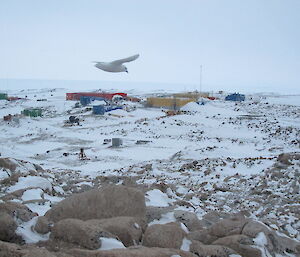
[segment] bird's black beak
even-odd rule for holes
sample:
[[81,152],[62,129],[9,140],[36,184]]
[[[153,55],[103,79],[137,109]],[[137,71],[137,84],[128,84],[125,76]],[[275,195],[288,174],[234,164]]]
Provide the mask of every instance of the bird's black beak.
[[126,72],[127,73],[128,73],[127,69]]

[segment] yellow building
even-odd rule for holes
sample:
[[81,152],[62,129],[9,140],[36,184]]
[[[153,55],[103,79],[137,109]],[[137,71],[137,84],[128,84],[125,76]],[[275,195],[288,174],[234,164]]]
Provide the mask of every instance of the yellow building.
[[173,110],[177,110],[181,107],[190,102],[194,102],[198,99],[194,98],[187,98],[169,97],[150,97],[148,98],[147,99],[147,106],[150,107],[159,107],[168,108]]

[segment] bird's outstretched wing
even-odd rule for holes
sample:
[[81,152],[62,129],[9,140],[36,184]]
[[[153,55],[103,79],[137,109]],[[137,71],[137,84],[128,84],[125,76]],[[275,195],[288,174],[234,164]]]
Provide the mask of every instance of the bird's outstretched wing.
[[130,62],[136,60],[139,56],[139,54],[136,55],[122,59],[113,61],[113,62],[110,63],[114,64],[121,64],[126,62]]

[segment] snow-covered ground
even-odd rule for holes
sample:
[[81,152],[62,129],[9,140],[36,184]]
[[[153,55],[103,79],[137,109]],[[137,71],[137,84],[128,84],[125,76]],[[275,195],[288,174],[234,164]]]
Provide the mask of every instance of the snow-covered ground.
[[[227,102],[222,100],[208,101],[204,106],[191,103],[182,108],[183,112],[179,115],[169,116],[160,108],[145,108],[142,104],[125,103],[136,107],[134,111],[117,110],[97,116],[85,107],[74,108],[75,101],[65,101],[65,93],[72,91],[64,89],[35,89],[33,90],[11,91],[10,95],[27,98],[19,101],[0,101],[0,149],[1,157],[8,157],[22,160],[41,165],[46,171],[47,178],[29,176],[20,178],[16,184],[7,188],[2,186],[1,195],[20,189],[30,188],[22,194],[21,201],[45,199],[44,204],[31,202],[26,205],[41,215],[50,208],[50,203],[60,201],[75,188],[92,187],[98,182],[97,178],[114,176],[118,178],[117,183],[122,183],[122,177],[134,177],[138,183],[150,184],[163,183],[174,186],[167,190],[166,194],[154,189],[147,194],[148,205],[159,206],[166,206],[177,200],[186,200],[190,207],[199,217],[211,210],[227,212],[246,209],[255,217],[263,217],[270,223],[280,226],[289,234],[300,239],[300,218],[295,213],[300,206],[299,189],[299,161],[296,160],[282,172],[287,180],[268,180],[268,174],[273,168],[279,153],[299,152],[300,142],[300,96],[263,96],[255,95],[255,100],[247,100],[241,103]],[[43,117],[34,118],[20,117],[18,122],[4,122],[1,116],[18,114],[27,107],[38,107],[43,109]],[[104,139],[121,138],[123,142],[122,147],[114,148],[110,144],[103,144]],[[80,125],[67,126],[65,122],[72,114],[80,118]],[[87,160],[78,159],[80,148],[84,148]],[[0,169],[0,179],[7,176],[6,172]],[[143,98],[146,95],[136,92],[130,92]],[[137,144],[138,140],[148,141],[143,144]],[[289,191],[292,184],[297,191]],[[47,101],[37,101],[37,99],[47,99]],[[51,184],[54,191],[51,196]],[[28,187],[41,188],[36,190]],[[276,224],[271,221],[276,219]]]

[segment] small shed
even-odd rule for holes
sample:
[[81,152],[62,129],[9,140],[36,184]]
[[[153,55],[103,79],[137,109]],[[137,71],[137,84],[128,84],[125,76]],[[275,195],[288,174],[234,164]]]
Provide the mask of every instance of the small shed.
[[112,138],[112,147],[119,147],[123,144],[122,139],[118,138]]
[[235,94],[231,94],[225,97],[225,100],[228,101],[245,101],[245,95],[237,93],[233,93]]
[[29,109],[25,109],[20,113],[26,116],[33,117],[41,117],[42,115],[42,109],[36,108],[27,108]]
[[91,103],[91,97],[87,96],[80,96],[80,102],[82,106],[86,106]]
[[94,105],[93,108],[93,114],[98,115],[104,115],[105,113],[105,109],[104,105]]

